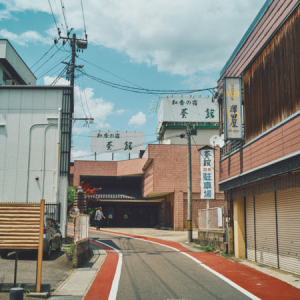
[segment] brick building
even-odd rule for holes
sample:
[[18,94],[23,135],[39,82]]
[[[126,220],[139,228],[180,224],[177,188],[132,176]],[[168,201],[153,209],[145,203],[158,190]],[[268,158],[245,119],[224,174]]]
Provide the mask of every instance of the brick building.
[[299,55],[300,51],[299,35],[300,31],[300,10],[299,1],[267,0],[251,26],[222,71],[219,83],[221,93],[224,77],[240,77],[242,81],[243,92],[244,140],[238,141],[228,141],[221,151],[220,170],[220,189],[225,191],[226,198],[230,201],[233,214],[235,257],[244,258],[300,275],[300,129],[300,91],[299,87],[300,65]]
[[[187,211],[187,145],[165,145],[149,145],[141,158],[122,161],[75,161],[71,167],[71,184],[78,186],[82,182],[89,183],[94,187],[101,187],[98,197],[106,215],[111,215],[108,225],[115,226],[132,226],[143,227],[160,225],[180,230],[186,229]],[[193,227],[198,228],[198,210],[206,207],[206,200],[200,200],[200,153],[196,151],[202,146],[192,146],[192,178],[193,200]],[[215,152],[215,199],[209,201],[211,207],[226,206],[223,193],[219,191],[218,185],[219,177],[219,148]]]

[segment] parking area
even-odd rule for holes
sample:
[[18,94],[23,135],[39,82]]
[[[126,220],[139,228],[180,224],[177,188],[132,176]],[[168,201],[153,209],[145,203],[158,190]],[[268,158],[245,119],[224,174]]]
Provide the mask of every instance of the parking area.
[[[52,251],[50,258],[46,260],[43,260],[42,277],[42,285],[46,285],[50,286],[50,292],[53,292],[60,284],[64,282],[69,275],[73,272],[72,262],[68,260],[64,252],[58,251]],[[31,251],[20,251],[18,257],[17,280],[17,284],[25,284],[31,286],[35,284],[36,280],[37,257],[37,253],[36,249]],[[13,284],[14,280],[15,256],[15,252],[11,252],[5,259],[0,258],[0,287],[4,288],[8,284]],[[0,298],[1,300],[1,293]]]

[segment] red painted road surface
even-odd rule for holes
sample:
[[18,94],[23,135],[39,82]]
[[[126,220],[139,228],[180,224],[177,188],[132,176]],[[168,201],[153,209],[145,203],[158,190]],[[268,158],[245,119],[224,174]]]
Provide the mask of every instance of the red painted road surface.
[[[213,270],[224,276],[230,280],[259,298],[269,300],[285,299],[294,300],[300,300],[300,290],[278,279],[236,262],[233,262],[213,253],[201,252],[193,252],[189,251],[184,247],[178,243],[159,239],[135,235],[112,232],[104,230],[101,230],[101,232],[136,238],[147,241],[155,242],[160,244],[172,247],[182,252],[189,252],[187,253]],[[108,299],[110,287],[111,287],[118,260],[118,254],[107,247],[101,246],[105,249],[108,255],[85,299],[89,300],[96,299]],[[90,228],[91,230],[95,230],[94,228]]]
[[105,300],[109,298],[109,296],[114,277],[119,257],[118,253],[110,248],[92,240],[89,243],[99,246],[105,250],[107,254],[106,258],[93,283],[90,289],[85,298],[85,300]]

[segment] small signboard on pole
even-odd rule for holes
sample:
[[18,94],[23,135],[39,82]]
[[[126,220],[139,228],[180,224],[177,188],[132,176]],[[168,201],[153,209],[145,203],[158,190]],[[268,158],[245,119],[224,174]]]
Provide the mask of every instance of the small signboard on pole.
[[214,199],[215,197],[214,182],[214,149],[208,146],[206,146],[201,149],[200,150],[200,168],[201,180],[200,184],[201,188],[201,199]]

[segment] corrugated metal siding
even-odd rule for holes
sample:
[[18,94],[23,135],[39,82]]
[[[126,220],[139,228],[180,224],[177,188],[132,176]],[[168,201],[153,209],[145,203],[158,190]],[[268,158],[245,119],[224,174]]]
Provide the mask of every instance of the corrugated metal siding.
[[279,264],[280,269],[293,273],[300,274],[300,187],[299,188],[280,191],[277,192],[278,227],[279,255]]
[[256,232],[256,252],[257,262],[268,265],[274,267],[278,268],[277,259],[277,252],[276,229],[276,225],[275,194],[274,192],[257,195],[255,198]]
[[252,197],[247,197],[246,200],[246,243],[247,247],[246,249],[247,255],[247,259],[254,261],[255,261],[255,229],[254,210],[254,198]]

